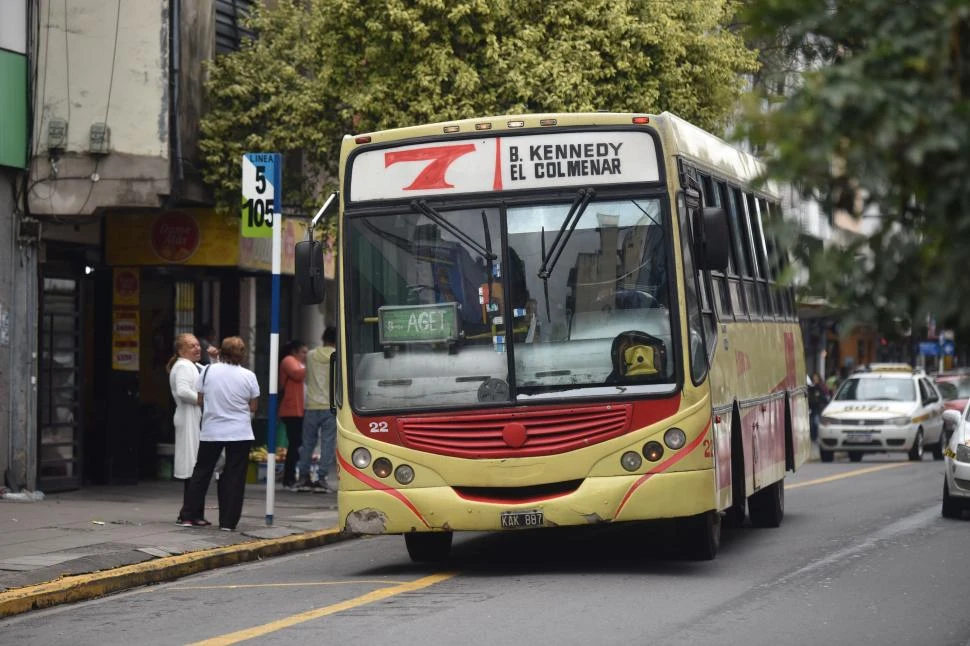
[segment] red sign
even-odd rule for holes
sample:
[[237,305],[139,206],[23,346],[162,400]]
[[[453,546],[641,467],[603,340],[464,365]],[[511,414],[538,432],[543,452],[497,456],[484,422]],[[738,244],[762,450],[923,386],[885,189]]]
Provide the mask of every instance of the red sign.
[[187,213],[179,211],[165,213],[157,217],[152,225],[151,240],[152,250],[162,259],[169,262],[182,262],[190,258],[198,248],[201,239],[199,227],[194,218]]

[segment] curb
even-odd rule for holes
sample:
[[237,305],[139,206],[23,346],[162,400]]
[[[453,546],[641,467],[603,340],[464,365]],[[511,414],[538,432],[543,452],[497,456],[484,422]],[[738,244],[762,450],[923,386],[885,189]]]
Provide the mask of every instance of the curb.
[[116,592],[148,584],[171,581],[200,572],[330,544],[353,538],[353,534],[342,532],[337,529],[325,529],[279,538],[258,540],[162,558],[104,571],[66,577],[50,582],[16,589],[0,593],[0,619],[11,616],[57,605],[92,599]]

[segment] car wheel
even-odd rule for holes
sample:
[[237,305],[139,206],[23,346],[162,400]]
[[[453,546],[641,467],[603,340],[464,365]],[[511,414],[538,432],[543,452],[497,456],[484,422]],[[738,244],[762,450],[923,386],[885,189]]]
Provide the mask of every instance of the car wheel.
[[820,458],[821,462],[825,462],[828,463],[833,461],[834,457],[834,452],[826,450],[820,450]]
[[412,532],[404,534],[405,541],[408,553],[413,562],[435,562],[445,560],[450,553],[452,543],[453,533],[449,531],[433,532],[424,533]]
[[944,477],[944,481],[942,505],[942,517],[950,519],[960,519],[962,516],[963,506],[960,501],[957,500],[950,496],[946,477]]
[[908,454],[909,459],[912,461],[921,461],[924,453],[924,442],[923,429],[918,429],[913,445]]
[[692,560],[711,560],[715,558],[719,550],[721,535],[721,514],[715,510],[691,517],[682,518],[677,521],[677,531],[681,538],[685,556]]
[[863,458],[863,452],[859,451],[851,451],[848,453],[850,461],[855,462],[861,462]]
[[754,527],[779,527],[784,515],[784,480],[780,480],[753,494],[748,500],[748,509],[751,522]]

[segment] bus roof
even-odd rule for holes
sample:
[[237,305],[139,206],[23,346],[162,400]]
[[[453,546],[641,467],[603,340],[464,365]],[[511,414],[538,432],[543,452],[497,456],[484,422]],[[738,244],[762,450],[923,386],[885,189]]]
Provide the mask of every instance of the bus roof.
[[749,183],[757,179],[762,173],[764,169],[763,165],[755,156],[741,150],[720,138],[669,112],[664,112],[656,118],[658,122],[666,123],[666,127],[658,126],[667,154],[682,155],[713,171],[719,171],[727,176],[734,177]]

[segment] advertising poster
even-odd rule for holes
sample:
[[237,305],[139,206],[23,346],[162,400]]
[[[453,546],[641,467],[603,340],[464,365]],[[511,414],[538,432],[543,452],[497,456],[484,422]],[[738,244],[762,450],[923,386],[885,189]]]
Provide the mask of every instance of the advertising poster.
[[113,282],[112,321],[112,369],[122,371],[138,371],[140,350],[139,343],[140,330],[139,321],[140,278],[139,269],[122,267],[114,269]]

